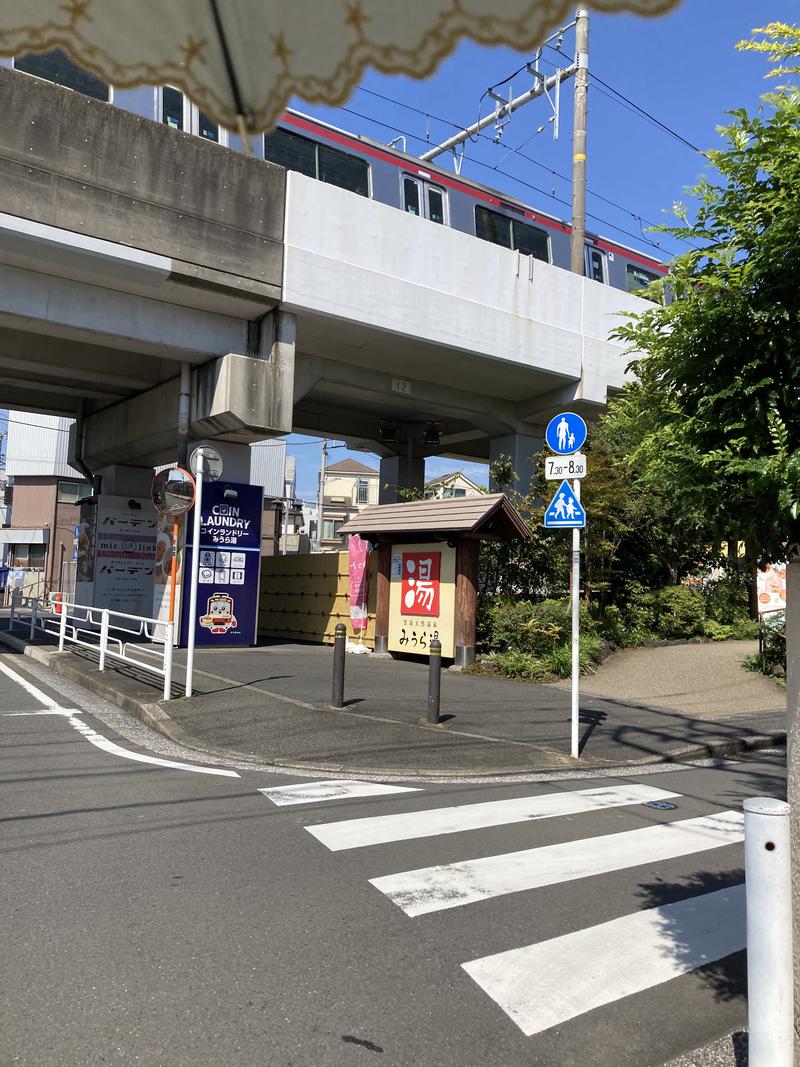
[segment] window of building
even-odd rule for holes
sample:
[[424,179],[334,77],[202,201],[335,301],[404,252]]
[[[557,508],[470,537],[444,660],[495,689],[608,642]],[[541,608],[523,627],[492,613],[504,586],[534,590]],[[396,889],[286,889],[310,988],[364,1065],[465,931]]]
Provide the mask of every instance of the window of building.
[[76,504],[81,500],[92,495],[92,487],[89,483],[72,481],[59,481],[57,491],[57,499],[59,503]]
[[330,147],[284,129],[277,129],[264,135],[264,154],[266,160],[356,193],[363,196],[369,196],[369,164],[357,156]]
[[653,282],[659,279],[659,275],[636,265],[628,263],[626,266],[627,280],[627,288],[629,293],[639,293],[647,298],[658,302],[658,298],[654,295],[641,292],[643,290]]
[[59,48],[43,53],[27,53],[14,59],[15,69],[71,89],[98,100],[109,101],[109,86],[98,77],[74,63],[66,53]]
[[545,262],[550,262],[548,234],[542,229],[495,212],[481,206],[476,206],[475,213],[476,235],[480,238],[513,250],[517,250],[524,254]]
[[443,497],[450,498],[460,498],[466,496],[466,489],[453,487],[445,487],[443,491]]
[[359,479],[357,482],[357,489],[356,502],[359,504],[364,504],[368,503],[369,491],[369,482],[365,479]]
[[179,90],[170,86],[164,86],[161,90],[161,121],[174,129],[184,130],[184,94]]
[[14,565],[18,567],[27,568],[43,568],[46,556],[46,545],[42,544],[15,544],[13,548]]
[[323,519],[323,540],[332,540],[339,537],[339,531],[345,520],[343,519]]

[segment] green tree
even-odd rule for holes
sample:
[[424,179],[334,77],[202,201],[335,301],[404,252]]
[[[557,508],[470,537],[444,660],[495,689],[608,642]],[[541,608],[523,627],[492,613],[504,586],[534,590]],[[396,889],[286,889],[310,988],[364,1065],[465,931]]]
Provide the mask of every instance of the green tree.
[[[800,524],[798,517],[800,490],[800,90],[796,83],[800,53],[800,28],[775,23],[756,32],[761,39],[741,43],[740,49],[763,52],[775,66],[772,74],[787,80],[763,99],[762,107],[754,116],[741,109],[731,112],[731,123],[720,129],[724,147],[708,153],[712,171],[692,190],[698,204],[692,221],[682,208],[677,225],[667,230],[700,246],[673,261],[666,286],[675,294],[673,302],[644,311],[616,332],[634,351],[644,430],[638,453],[652,461],[651,477],[672,477],[686,508],[702,513],[720,538],[734,536],[754,546],[761,560],[787,559],[787,698],[789,718],[789,796],[800,814]],[[793,816],[795,945],[800,947],[800,815]]]

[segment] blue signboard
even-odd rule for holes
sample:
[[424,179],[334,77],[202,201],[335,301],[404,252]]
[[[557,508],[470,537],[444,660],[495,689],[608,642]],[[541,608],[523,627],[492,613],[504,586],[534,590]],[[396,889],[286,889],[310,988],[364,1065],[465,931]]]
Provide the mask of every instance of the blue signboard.
[[566,455],[578,451],[585,442],[587,435],[587,427],[582,417],[572,412],[563,412],[551,419],[545,431],[545,439],[548,446],[555,454]]
[[586,512],[575,495],[567,480],[563,480],[545,512],[544,524],[545,528],[583,528],[586,524]]
[[[261,550],[261,523],[263,504],[263,488],[239,483],[213,482],[203,484],[198,593],[196,616],[194,620],[196,645],[219,647],[247,646],[255,643],[256,636]],[[190,622],[189,615],[190,581],[183,582],[182,644],[186,644]],[[186,575],[191,574],[193,550],[191,543],[186,544]],[[193,508],[187,518],[187,542],[191,542],[194,512]]]

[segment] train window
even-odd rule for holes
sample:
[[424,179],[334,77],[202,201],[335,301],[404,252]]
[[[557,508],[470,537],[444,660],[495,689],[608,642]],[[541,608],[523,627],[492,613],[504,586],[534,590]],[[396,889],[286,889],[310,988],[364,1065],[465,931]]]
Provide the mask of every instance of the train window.
[[476,210],[476,235],[481,238],[549,263],[549,240],[546,231],[517,220],[511,219],[477,205]]
[[404,210],[409,213],[419,216],[420,210],[419,184],[415,179],[408,177],[404,177],[403,182],[403,198]]
[[653,282],[659,279],[660,275],[629,263],[626,265],[627,281],[627,288],[629,293],[637,293],[641,292],[641,295],[658,302],[656,297],[640,291],[645,289]]
[[363,196],[369,196],[369,166],[366,161],[356,156],[319,144],[317,148],[318,158],[318,178],[324,182],[335,185]]
[[61,48],[42,53],[28,53],[14,59],[14,67],[18,70],[66,87],[98,100],[109,101],[109,86],[93,74],[74,63]]
[[482,239],[508,248],[512,248],[511,229],[511,220],[497,213],[477,205],[475,210],[476,228],[476,236]]
[[198,126],[197,131],[200,136],[204,138],[215,142],[219,141],[219,129],[218,125],[201,111],[198,112]]
[[605,258],[605,254],[600,250],[591,246],[587,246],[585,259],[586,273],[587,277],[598,282],[606,283]]
[[432,221],[439,224],[444,224],[445,218],[444,196],[441,190],[428,186],[427,190],[428,198],[428,218]]
[[513,248],[524,254],[545,262],[549,262],[549,242],[547,233],[541,229],[512,219],[512,230]]
[[184,126],[184,97],[182,92],[172,86],[164,86],[161,91],[162,109],[161,121],[174,129],[183,130]]
[[313,141],[280,128],[264,135],[264,149],[265,159],[291,170],[297,171],[311,177],[317,178],[316,151],[316,146]]

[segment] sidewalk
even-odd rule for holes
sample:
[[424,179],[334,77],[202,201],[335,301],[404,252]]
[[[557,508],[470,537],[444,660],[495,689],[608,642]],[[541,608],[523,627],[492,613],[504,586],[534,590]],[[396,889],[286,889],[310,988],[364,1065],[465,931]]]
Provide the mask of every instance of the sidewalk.
[[[635,663],[642,697],[632,699],[631,682],[617,678],[613,685],[626,699],[594,691],[608,670],[616,673],[628,652],[612,658],[587,684],[581,699],[581,760],[569,758],[570,693],[563,685],[536,685],[443,671],[441,705],[443,729],[419,724],[426,714],[427,665],[405,661],[373,660],[371,656],[346,656],[345,709],[330,709],[332,650],[326,647],[274,642],[250,650],[197,650],[194,697],[181,697],[185,651],[176,649],[174,699],[161,702],[159,689],[132,670],[99,672],[91,653],[52,651],[52,645],[39,639],[32,645],[6,633],[7,620],[0,620],[0,639],[126,709],[172,739],[200,749],[298,769],[386,775],[496,775],[631,765],[728,753],[783,740],[785,727],[784,695],[770,680],[749,675],[729,656],[718,655],[711,644],[641,650],[654,661],[669,652],[669,674],[684,681],[702,670],[706,691],[693,701],[691,715],[664,705],[664,692],[648,692],[648,677],[664,677],[653,665]],[[755,701],[750,681],[762,683]]]

